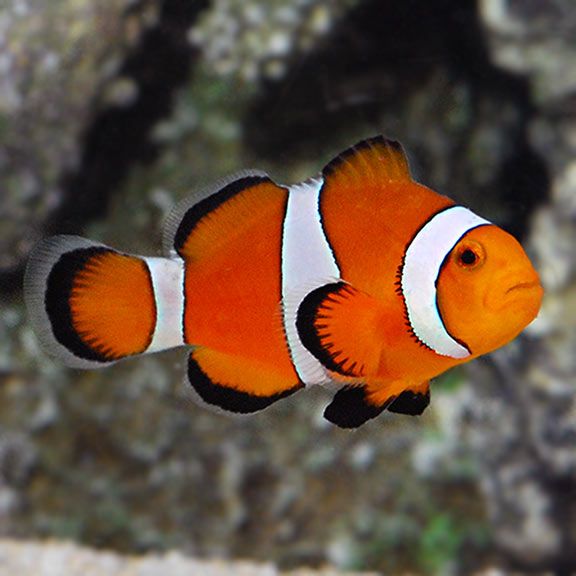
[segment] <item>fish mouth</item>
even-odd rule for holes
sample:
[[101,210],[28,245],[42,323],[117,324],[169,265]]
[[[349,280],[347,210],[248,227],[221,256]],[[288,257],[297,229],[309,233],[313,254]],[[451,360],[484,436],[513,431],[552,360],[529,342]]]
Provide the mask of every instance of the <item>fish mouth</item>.
[[508,287],[502,289],[502,291],[488,291],[485,302],[486,308],[498,313],[509,306],[530,306],[538,302],[538,307],[543,295],[543,290],[539,278],[532,277],[527,279],[522,279],[518,278],[507,285]]
[[517,283],[510,287],[506,290],[505,295],[518,291],[530,290],[534,288],[541,288],[540,282],[537,278],[536,280],[526,281]]

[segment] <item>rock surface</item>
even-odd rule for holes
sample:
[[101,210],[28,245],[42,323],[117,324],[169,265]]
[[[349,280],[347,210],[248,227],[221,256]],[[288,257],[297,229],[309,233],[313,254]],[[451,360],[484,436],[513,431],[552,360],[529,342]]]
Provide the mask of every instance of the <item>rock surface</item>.
[[[432,406],[423,418],[384,417],[351,434],[328,426],[320,417],[329,393],[307,390],[251,418],[233,420],[190,405],[180,397],[185,355],[178,351],[121,363],[105,371],[73,372],[43,356],[26,321],[17,282],[0,304],[0,532],[11,536],[72,539],[128,553],[178,549],[199,557],[249,558],[285,567],[330,564],[344,568],[472,574],[495,558],[528,569],[570,570],[574,546],[574,390],[575,146],[573,51],[569,0],[554,3],[456,0],[359,1],[332,3],[316,1],[220,0],[194,30],[175,13],[162,21],[159,6],[191,7],[189,0],[104,0],[97,5],[83,0],[14,0],[0,17],[0,41],[5,59],[0,58],[0,269],[10,269],[21,260],[56,208],[62,209],[56,232],[75,230],[128,251],[158,255],[161,222],[166,211],[191,190],[235,170],[252,166],[267,169],[277,180],[290,182],[313,175],[332,155],[354,141],[381,131],[403,140],[419,178],[524,237],[535,254],[548,294],[542,319],[525,338],[489,359],[474,363],[468,373],[456,372],[434,384]],[[178,54],[205,49],[191,80],[177,76],[181,90],[173,108],[168,82],[157,82],[168,58],[144,48],[147,32],[179,39]],[[138,89],[151,77],[161,100],[150,116]],[[53,41],[58,58],[34,57]],[[86,214],[106,217],[88,226]],[[65,176],[78,172],[75,188]],[[93,35],[90,25],[106,32]]]
[[210,576],[376,576],[375,573],[364,573],[338,572],[330,569],[322,570],[311,570],[305,569],[286,572],[280,571],[271,564],[261,564],[239,561],[232,562],[195,560],[175,551],[160,555],[134,556],[123,556],[110,552],[97,551],[73,544],[53,541],[41,542],[27,542],[11,540],[0,540],[0,576],[155,576],[162,574],[173,576],[189,576],[193,575]]
[[573,573],[576,569],[576,377],[576,149],[576,16],[572,2],[546,3],[484,0],[480,5],[493,60],[503,67],[528,78],[536,111],[528,126],[530,143],[545,161],[550,177],[550,202],[533,213],[528,243],[537,264],[546,293],[542,313],[523,338],[470,367],[475,384],[462,418],[469,424],[470,440],[482,465],[483,486],[493,522],[495,540],[508,563],[527,570],[546,569],[562,573]]
[[[13,293],[20,285],[25,259],[31,248],[42,236],[58,233],[78,233],[86,223],[105,214],[113,192],[134,165],[152,159],[156,150],[149,133],[160,119],[169,114],[175,90],[187,80],[196,52],[186,39],[186,32],[209,2],[203,0],[190,4],[182,0],[135,2],[131,0],[104,0],[96,6],[90,1],[53,0],[12,0],[1,5],[0,16],[0,190],[2,201],[0,236],[0,293]],[[150,61],[161,61],[163,66],[150,66]]]

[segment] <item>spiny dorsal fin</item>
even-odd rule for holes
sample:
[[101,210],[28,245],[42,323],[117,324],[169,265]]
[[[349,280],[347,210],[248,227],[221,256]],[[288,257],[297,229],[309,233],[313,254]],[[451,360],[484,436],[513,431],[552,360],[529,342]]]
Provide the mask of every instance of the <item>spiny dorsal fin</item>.
[[323,170],[324,179],[331,184],[335,184],[347,186],[380,185],[385,182],[400,181],[412,181],[408,161],[400,143],[380,135],[360,142],[344,151],[325,166]]
[[285,202],[287,195],[287,190],[273,182],[265,172],[253,170],[241,172],[221,180],[211,187],[202,191],[192,198],[184,200],[175,207],[168,217],[165,227],[163,244],[165,253],[171,256],[178,255],[186,260],[200,257],[206,257],[219,247],[222,242],[231,240],[237,232],[244,230],[252,218],[264,215],[268,206],[273,211]]

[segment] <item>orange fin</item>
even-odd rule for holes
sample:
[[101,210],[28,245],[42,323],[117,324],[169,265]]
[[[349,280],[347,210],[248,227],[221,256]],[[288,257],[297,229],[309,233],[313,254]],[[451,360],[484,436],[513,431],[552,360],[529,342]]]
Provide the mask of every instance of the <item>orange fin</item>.
[[99,367],[128,356],[144,352],[151,342],[156,322],[156,307],[149,270],[144,259],[115,251],[103,245],[73,236],[58,236],[46,239],[37,246],[30,257],[25,278],[25,296],[31,322],[40,340],[48,352],[63,359],[68,365],[83,368]]
[[370,296],[341,281],[324,285],[310,292],[303,300],[298,310],[296,324],[299,335],[303,344],[328,370],[346,377],[361,378],[376,371],[380,358],[380,349],[374,337],[380,310],[377,302]]
[[407,158],[400,143],[382,136],[378,136],[360,142],[343,152],[326,165],[323,170],[323,175],[327,184],[348,189],[362,187],[381,187],[383,183],[393,181],[412,181]]
[[219,181],[216,185],[198,194],[205,197],[198,202],[197,197],[185,200],[176,206],[167,219],[163,242],[165,252],[171,256],[178,255],[185,260],[205,259],[220,250],[223,245],[234,242],[236,237],[259,218],[261,218],[269,205],[271,211],[276,210],[279,201],[284,207],[287,200],[287,189],[276,184],[262,171],[245,171]]
[[430,401],[430,391],[429,382],[425,382],[425,383],[407,388],[397,396],[397,398],[387,407],[388,411],[396,413],[411,415],[421,415],[428,406]]
[[[386,408],[387,403],[381,404],[380,405],[371,403],[364,386],[356,386],[350,385],[342,388],[336,393],[332,401],[326,408],[324,412],[324,418],[339,427],[344,428],[357,428],[369,420],[377,417]],[[392,395],[388,403],[396,399]]]
[[413,415],[420,415],[428,405],[430,397],[428,383],[408,387],[400,382],[394,382],[384,386],[367,384],[363,385],[348,385],[339,390],[325,410],[324,417],[331,422],[342,428],[355,428],[376,417],[386,409],[391,412]]
[[289,380],[275,372],[270,368],[244,358],[237,357],[206,348],[197,348],[190,354],[187,374],[189,382],[203,402],[236,413],[252,413],[263,409],[273,403],[294,393],[303,387],[302,383]]

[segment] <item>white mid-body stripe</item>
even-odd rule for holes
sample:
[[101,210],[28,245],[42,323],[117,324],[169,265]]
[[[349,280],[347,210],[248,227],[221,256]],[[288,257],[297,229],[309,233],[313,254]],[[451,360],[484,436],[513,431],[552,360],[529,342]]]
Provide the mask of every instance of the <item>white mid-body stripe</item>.
[[444,325],[437,307],[436,282],[444,259],[464,234],[476,227],[491,223],[463,207],[455,206],[438,213],[421,228],[407,248],[402,271],[401,286],[411,327],[419,340],[439,354],[455,358],[466,358],[471,354],[467,349],[451,337]]
[[155,328],[151,343],[145,352],[154,352],[183,345],[184,277],[184,264],[182,260],[164,258],[146,257],[144,259],[148,267],[152,281],[157,314]]
[[339,279],[340,273],[322,226],[318,207],[319,195],[323,180],[317,179],[290,187],[283,229],[282,258],[282,292],[284,323],[288,344],[295,368],[302,382],[306,384],[316,384],[330,381],[325,367],[302,345],[296,326],[296,320],[298,309],[306,295],[316,288]]

